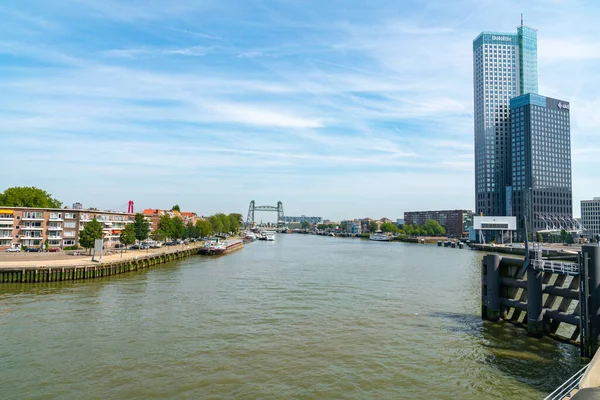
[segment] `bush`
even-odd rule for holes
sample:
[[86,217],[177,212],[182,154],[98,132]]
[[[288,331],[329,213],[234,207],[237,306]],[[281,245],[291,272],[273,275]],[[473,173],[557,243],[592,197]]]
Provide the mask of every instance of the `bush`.
[[67,246],[62,249],[66,251],[73,250],[78,250],[81,248],[77,245],[73,245],[71,246]]

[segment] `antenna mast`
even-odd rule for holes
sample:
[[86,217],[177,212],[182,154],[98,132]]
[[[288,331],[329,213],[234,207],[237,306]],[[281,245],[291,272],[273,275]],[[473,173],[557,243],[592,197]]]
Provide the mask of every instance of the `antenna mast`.
[[521,13],[521,26],[523,26],[523,13]]

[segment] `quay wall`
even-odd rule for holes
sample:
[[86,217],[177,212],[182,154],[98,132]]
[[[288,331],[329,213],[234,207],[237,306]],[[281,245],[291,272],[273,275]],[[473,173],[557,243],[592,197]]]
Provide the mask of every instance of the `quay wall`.
[[138,257],[95,264],[63,266],[42,266],[17,268],[13,267],[9,268],[4,268],[0,267],[0,284],[5,283],[30,283],[45,282],[68,281],[101,278],[109,276],[147,269],[157,265],[181,259],[198,254],[198,248],[178,249],[180,250],[160,253],[156,253]]

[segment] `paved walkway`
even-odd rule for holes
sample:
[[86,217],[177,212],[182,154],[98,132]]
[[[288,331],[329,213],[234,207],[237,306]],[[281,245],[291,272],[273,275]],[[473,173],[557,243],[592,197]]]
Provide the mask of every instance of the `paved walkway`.
[[[88,265],[97,265],[100,263],[92,262],[92,257],[88,254],[75,256],[62,253],[0,253],[0,268],[13,268],[17,269],[28,268],[51,267],[83,266]],[[198,242],[189,245],[165,246],[158,249],[138,250],[129,250],[121,252],[117,250],[112,250],[110,255],[104,255],[101,263],[108,263],[121,260],[139,258],[154,254],[159,254],[175,252],[185,249],[196,248],[203,246],[203,242]]]

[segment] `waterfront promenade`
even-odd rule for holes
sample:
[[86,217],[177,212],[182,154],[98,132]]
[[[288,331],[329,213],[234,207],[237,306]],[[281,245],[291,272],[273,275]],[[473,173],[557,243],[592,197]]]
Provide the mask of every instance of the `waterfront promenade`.
[[77,256],[64,253],[0,253],[0,269],[7,269],[12,268],[16,269],[31,268],[56,267],[94,266],[128,260],[132,260],[144,258],[155,255],[165,255],[180,252],[183,250],[191,250],[200,248],[203,244],[202,242],[192,243],[193,244],[162,247],[157,249],[137,250],[129,250],[121,252],[120,250],[112,250],[104,254],[101,262],[92,261],[92,256],[81,250]]

